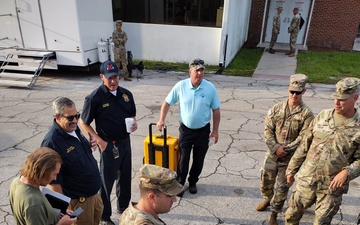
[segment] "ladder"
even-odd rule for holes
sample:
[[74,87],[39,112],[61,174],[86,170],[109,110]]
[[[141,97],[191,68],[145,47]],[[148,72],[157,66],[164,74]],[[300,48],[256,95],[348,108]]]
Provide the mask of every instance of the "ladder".
[[53,52],[32,51],[28,51],[17,51],[9,53],[5,58],[0,67],[0,86],[23,87],[32,89],[34,86],[38,78],[42,72],[44,68],[49,69],[57,69],[57,65],[56,60],[50,59],[55,57],[55,53]]

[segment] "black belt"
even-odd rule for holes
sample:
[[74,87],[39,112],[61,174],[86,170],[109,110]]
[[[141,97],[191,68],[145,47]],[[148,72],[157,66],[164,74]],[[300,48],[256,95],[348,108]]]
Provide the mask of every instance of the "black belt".
[[181,126],[183,126],[187,129],[194,131],[199,131],[205,129],[210,126],[210,123],[207,124],[203,127],[199,128],[195,128],[195,129],[187,127],[187,126],[182,123],[181,124],[180,122]]

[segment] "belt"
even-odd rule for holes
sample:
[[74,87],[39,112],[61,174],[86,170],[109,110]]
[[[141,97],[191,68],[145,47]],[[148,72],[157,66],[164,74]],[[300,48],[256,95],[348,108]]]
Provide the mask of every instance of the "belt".
[[191,128],[188,127],[182,123],[181,124],[181,125],[190,130],[195,131],[199,131],[208,127],[209,125],[210,127],[210,123],[209,123],[204,126],[200,128],[193,128],[195,129]]

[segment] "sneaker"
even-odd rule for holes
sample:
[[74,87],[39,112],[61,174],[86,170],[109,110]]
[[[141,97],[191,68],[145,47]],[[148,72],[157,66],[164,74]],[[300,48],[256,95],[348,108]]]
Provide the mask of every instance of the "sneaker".
[[262,211],[266,210],[267,207],[270,206],[270,201],[268,200],[264,200],[264,201],[257,205],[256,210],[258,211]]
[[115,223],[114,222],[110,220],[110,221],[101,220],[99,225],[115,225]]
[[189,184],[189,192],[192,194],[196,194],[197,193],[197,189],[196,184]]

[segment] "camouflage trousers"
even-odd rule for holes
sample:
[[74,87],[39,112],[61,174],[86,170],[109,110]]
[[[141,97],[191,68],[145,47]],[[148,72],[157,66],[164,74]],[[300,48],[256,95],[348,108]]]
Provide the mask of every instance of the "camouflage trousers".
[[296,187],[293,192],[289,200],[289,207],[286,212],[285,219],[285,225],[298,225],[303,215],[305,210],[310,207],[315,203],[316,204],[315,211],[315,218],[313,224],[316,225],[330,225],[333,217],[338,211],[342,201],[342,197],[343,191],[335,190],[337,191],[330,192],[328,188],[328,184],[324,185],[321,181],[312,185],[308,185],[307,182],[300,180],[296,180]]
[[296,44],[298,32],[293,32],[291,33],[290,34],[290,52],[295,53],[296,48]]
[[122,65],[122,73],[124,76],[128,74],[127,66],[128,64],[127,57],[127,53],[125,48],[121,48],[121,47],[119,48],[115,48],[114,51],[114,59],[115,63],[119,69],[120,69]]
[[[264,199],[270,200],[271,210],[275,212],[281,212],[283,206],[286,200],[288,192],[290,186],[287,183],[285,174],[286,170],[289,160],[283,161],[278,161],[270,155],[266,155],[264,165],[261,171],[261,177],[260,192]],[[276,188],[275,186],[276,183]]]
[[269,48],[272,49],[276,43],[278,37],[278,33],[273,31],[272,34],[271,40],[270,43]]

